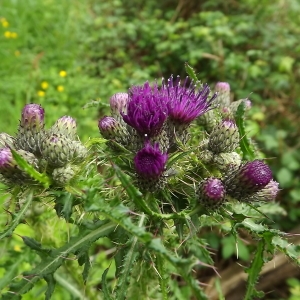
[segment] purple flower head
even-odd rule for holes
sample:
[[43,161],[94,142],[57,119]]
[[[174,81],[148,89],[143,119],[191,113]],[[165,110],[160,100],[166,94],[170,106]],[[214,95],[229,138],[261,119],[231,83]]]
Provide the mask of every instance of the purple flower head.
[[180,84],[180,79],[179,75],[174,82],[172,75],[168,80],[166,85],[163,80],[163,88],[168,96],[169,98],[168,103],[169,118],[175,123],[180,124],[184,124],[189,125],[193,120],[202,115],[210,109],[213,101],[217,96],[215,93],[209,100],[210,89],[208,85],[204,85],[202,89],[198,89],[194,86],[192,82],[188,84],[189,78],[187,76],[182,86]]
[[155,179],[160,177],[164,171],[166,162],[167,162],[168,156],[166,153],[162,153],[159,148],[159,144],[155,143],[153,147],[148,140],[143,148],[138,152],[134,158],[134,164],[137,174],[141,177],[145,179]]
[[204,191],[205,195],[214,201],[218,201],[224,197],[225,195],[225,189],[223,184],[220,179],[214,178],[209,178],[205,181],[204,186]]
[[210,177],[212,178],[207,178],[201,181],[199,185],[198,192],[199,202],[205,206],[209,208],[213,208],[217,207],[222,204],[225,199],[226,192],[225,187],[221,180],[217,178],[214,178]]
[[270,181],[272,178],[272,173],[269,167],[261,160],[255,160],[251,162],[248,162],[241,167],[239,171],[239,176],[237,176],[241,179],[241,183],[246,185],[248,188],[248,186],[253,190],[259,190],[266,186]]
[[249,201],[267,201],[265,202],[275,201],[276,198],[279,191],[279,183],[275,181],[272,179],[265,187],[253,194],[249,197],[244,200]]
[[110,99],[110,104],[111,112],[114,114],[126,113],[128,98],[128,94],[126,93],[115,93]]
[[36,104],[27,104],[23,109],[21,118],[20,125],[25,128],[29,128],[32,130],[38,130],[44,127],[44,110],[40,105]]
[[129,94],[129,98],[127,106],[127,114],[121,113],[124,121],[129,125],[135,129],[140,135],[145,136],[152,137],[157,136],[160,132],[165,121],[168,115],[166,103],[168,99],[158,88],[156,83],[151,87],[147,81],[143,86],[133,86],[130,90]]
[[119,124],[118,124],[117,120],[112,117],[108,116],[105,116],[99,120],[98,125],[99,130],[103,137],[107,138],[111,138],[115,136],[116,135]]
[[220,92],[230,92],[230,87],[229,83],[225,82],[218,82],[215,87],[215,91]]
[[0,149],[0,171],[4,170],[8,168],[11,168],[15,165],[12,154],[10,149],[6,147],[7,148],[4,148]]

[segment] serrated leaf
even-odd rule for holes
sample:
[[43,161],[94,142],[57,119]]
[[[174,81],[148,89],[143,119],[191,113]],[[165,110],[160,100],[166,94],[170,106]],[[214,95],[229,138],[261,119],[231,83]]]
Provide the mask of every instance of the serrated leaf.
[[235,117],[236,124],[238,128],[240,136],[240,146],[243,153],[244,160],[245,159],[254,160],[256,157],[255,152],[253,147],[250,143],[248,137],[247,139],[246,132],[244,122],[244,117],[246,110],[246,105],[243,100],[238,107],[236,112]]
[[[136,258],[138,253],[136,250],[138,239],[137,237],[133,237],[129,242],[129,246],[126,254],[123,260],[122,267],[121,271],[119,273],[117,285],[115,292],[116,297],[114,298],[117,300],[121,300],[125,299],[130,281],[130,275],[132,271],[134,264]],[[142,227],[144,223],[145,219],[144,213],[141,217],[139,222],[138,227]]]
[[[101,237],[106,235],[113,231],[115,227],[115,223],[110,222],[88,233],[81,233],[81,235],[75,238],[72,238],[70,242],[63,246],[57,249],[52,251],[52,256],[44,260],[32,270],[28,272],[24,273],[24,278],[16,283],[11,285],[9,294],[11,293],[15,293],[15,296],[21,295],[29,291],[40,278],[41,278],[54,273],[62,264],[69,254],[78,252],[82,247],[86,247],[86,244],[89,244],[95,241]],[[30,280],[26,279],[30,277]]]
[[245,271],[248,273],[247,286],[246,294],[244,300],[250,300],[257,296],[257,292],[255,288],[256,283],[259,277],[259,275],[264,264],[263,254],[264,252],[265,247],[265,243],[263,239],[261,239],[258,243],[254,257],[250,267]]
[[197,87],[201,87],[202,86],[201,82],[198,78],[194,69],[187,63],[185,63],[185,68],[186,72],[191,79],[193,80]]
[[279,236],[274,236],[272,239],[272,243],[275,247],[286,255],[296,263],[299,265],[300,265],[300,247],[292,244],[287,241]]
[[102,291],[105,298],[103,299],[112,300],[113,300],[113,297],[112,299],[111,294],[109,290],[107,285],[106,276],[109,270],[109,268],[105,269],[105,270],[102,275]]
[[49,274],[49,275],[44,276],[44,279],[47,283],[47,289],[45,293],[45,300],[50,300],[55,288],[56,282],[53,276],[53,274]]
[[11,223],[6,230],[0,233],[0,240],[7,236],[11,235],[16,227],[18,226],[31,204],[33,200],[33,192],[31,191],[26,191],[28,192],[23,195],[26,199],[21,208],[19,212],[15,214]]
[[9,284],[16,276],[18,272],[18,268],[21,263],[22,263],[24,259],[25,261],[25,257],[24,256],[20,256],[15,262],[16,263],[11,264],[7,270],[7,271],[4,275],[0,280],[0,290],[1,290]]
[[19,167],[31,177],[41,184],[47,189],[51,184],[51,179],[46,174],[42,173],[40,173],[31,165],[15,151],[16,150],[11,149],[12,155]]

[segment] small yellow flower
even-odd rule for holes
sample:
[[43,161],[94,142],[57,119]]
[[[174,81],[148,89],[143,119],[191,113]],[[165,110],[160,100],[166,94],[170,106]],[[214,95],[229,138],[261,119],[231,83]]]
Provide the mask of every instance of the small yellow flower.
[[15,56],[18,56],[16,57],[20,56],[21,52],[18,50],[17,50],[14,52]]
[[49,86],[48,82],[44,81],[41,83],[41,88],[44,90],[46,90]]
[[45,96],[45,92],[41,90],[40,89],[37,93],[38,96],[40,97],[44,97]]
[[14,251],[19,252],[21,252],[21,247],[19,245],[15,245],[14,247]]
[[60,86],[57,86],[57,91],[59,92],[63,92],[64,91],[64,87],[62,85],[58,85]]
[[9,22],[8,21],[4,19],[5,20],[1,20],[3,28],[4,27],[5,28],[9,27]]
[[17,38],[18,36],[19,35],[15,32],[11,32],[11,38]]
[[5,31],[4,34],[5,38],[11,38],[11,32],[9,31]]
[[67,76],[67,72],[63,70],[62,69],[59,73],[59,76],[62,77],[66,77]]

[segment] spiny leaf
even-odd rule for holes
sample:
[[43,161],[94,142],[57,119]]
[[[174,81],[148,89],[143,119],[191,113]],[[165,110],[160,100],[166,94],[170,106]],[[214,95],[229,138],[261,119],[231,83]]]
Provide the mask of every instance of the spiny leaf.
[[250,143],[248,137],[247,139],[246,132],[244,122],[244,117],[246,109],[246,105],[243,100],[238,107],[238,108],[235,115],[235,120],[239,131],[240,137],[240,146],[243,153],[243,155],[244,159],[248,159],[251,160],[255,159],[255,152],[253,147]]
[[108,268],[103,272],[102,277],[102,291],[104,295],[105,299],[109,300],[113,300],[111,296],[111,294],[109,290],[107,285],[106,276],[109,270],[109,268]]
[[33,198],[33,193],[32,191],[28,191],[22,196],[26,198],[25,202],[23,204],[20,210],[17,214],[14,214],[13,220],[9,226],[6,230],[0,233],[0,240],[7,236],[11,235],[16,227],[18,226],[28,209],[32,202]]
[[198,78],[194,69],[187,63],[185,63],[185,68],[186,72],[191,79],[193,80],[196,85],[201,87],[201,82]]
[[1,290],[9,284],[16,276],[18,272],[18,268],[23,261],[25,260],[25,256],[21,256],[16,260],[15,258],[15,263],[11,264],[7,270],[7,271],[0,280],[0,290]]
[[[123,260],[122,268],[119,274],[117,285],[115,292],[116,298],[117,300],[121,300],[125,299],[130,281],[130,275],[132,271],[134,264],[136,258],[138,253],[136,249],[137,245],[138,239],[137,237],[133,237],[129,243],[130,246]],[[141,227],[143,226],[145,219],[145,215],[143,214],[140,219],[138,226]]]
[[294,245],[290,243],[284,239],[279,236],[274,236],[272,239],[272,243],[275,247],[286,255],[291,259],[297,264],[300,265],[300,248],[298,245]]
[[11,150],[13,157],[17,163],[20,168],[38,182],[42,184],[47,190],[51,184],[51,180],[46,174],[40,173],[31,165],[14,150],[12,148]]
[[49,275],[44,276],[44,278],[47,283],[47,289],[45,294],[45,298],[46,300],[50,300],[55,288],[56,282],[53,276],[53,274],[49,274]]
[[[10,286],[10,293],[15,293],[16,297],[25,293],[29,291],[39,279],[55,272],[61,265],[66,257],[71,253],[79,252],[80,248],[84,247],[88,244],[93,242],[100,238],[100,237],[105,236],[111,232],[116,227],[115,223],[110,222],[88,233],[83,233],[79,236],[73,239],[68,243],[60,248],[52,251],[52,256],[44,260],[30,272],[26,272],[25,277],[20,281]],[[30,280],[27,279],[30,278]]]
[[261,239],[258,243],[254,257],[252,262],[251,265],[246,272],[248,273],[247,286],[246,294],[244,300],[249,300],[253,299],[253,297],[257,296],[257,292],[255,288],[255,285],[259,277],[260,272],[264,264],[263,254],[264,252],[265,247],[265,243],[263,239]]

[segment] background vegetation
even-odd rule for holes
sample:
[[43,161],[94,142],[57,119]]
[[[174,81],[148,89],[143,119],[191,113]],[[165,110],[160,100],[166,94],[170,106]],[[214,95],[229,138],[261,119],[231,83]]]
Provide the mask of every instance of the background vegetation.
[[[0,7],[0,130],[14,134],[24,104],[32,102],[41,104],[46,109],[48,126],[61,116],[67,114],[76,118],[79,125],[79,136],[84,141],[98,136],[97,119],[108,111],[108,99],[113,93],[126,90],[132,85],[174,74],[185,75],[184,63],[188,61],[199,73],[199,78],[212,85],[218,81],[230,82],[234,99],[249,97],[254,105],[250,112],[247,125],[250,136],[255,136],[257,144],[267,158],[282,189],[278,199],[286,211],[286,216],[277,217],[275,226],[284,231],[294,231],[300,215],[300,150],[299,128],[300,108],[300,47],[299,43],[300,29],[300,4],[298,0],[272,1],[262,0],[224,1],[215,0],[199,1],[169,0],[165,1],[81,0],[0,0]],[[73,229],[62,220],[58,221],[50,210],[36,219],[31,226],[19,225],[17,233],[42,238],[46,244],[59,246]],[[1,244],[0,263],[3,267],[10,260],[21,260],[15,268],[25,269],[31,255],[20,239],[15,235]],[[79,281],[80,272],[70,263],[64,271],[75,275],[58,274],[56,278],[61,287],[55,291],[55,299],[70,299],[76,296],[76,291],[85,289]],[[89,281],[90,287],[99,285],[103,271],[107,266],[106,258],[112,246],[103,238],[94,249],[95,261]],[[219,267],[234,263],[235,247],[230,235],[219,241],[211,235],[211,241],[218,254]],[[294,297],[297,292],[298,280],[290,282],[276,297],[291,297],[286,291],[291,290]],[[97,98],[102,104],[97,111],[85,104]],[[4,228],[8,217],[2,209],[0,224]],[[241,247],[245,250],[241,251],[245,262],[250,258],[246,245]],[[34,290],[27,299],[38,298],[42,291]],[[70,276],[70,282],[77,284],[78,290],[71,292],[73,286],[67,282],[65,276]],[[0,201],[5,202],[5,194]]]

